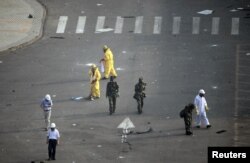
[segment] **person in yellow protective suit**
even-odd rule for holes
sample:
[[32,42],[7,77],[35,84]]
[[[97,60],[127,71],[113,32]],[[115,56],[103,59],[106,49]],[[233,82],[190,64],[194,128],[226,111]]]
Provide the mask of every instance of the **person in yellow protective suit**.
[[106,45],[105,44],[103,48],[104,54],[104,58],[101,59],[100,62],[104,62],[104,69],[105,67],[104,75],[103,79],[108,79],[110,75],[111,76],[117,77],[117,74],[115,70],[114,65],[113,54],[110,48]]
[[94,63],[91,67],[90,71],[89,69],[89,74],[90,78],[91,88],[89,98],[92,102],[95,98],[100,98],[100,85],[99,80],[101,79],[101,75],[99,71],[99,70],[95,64]]

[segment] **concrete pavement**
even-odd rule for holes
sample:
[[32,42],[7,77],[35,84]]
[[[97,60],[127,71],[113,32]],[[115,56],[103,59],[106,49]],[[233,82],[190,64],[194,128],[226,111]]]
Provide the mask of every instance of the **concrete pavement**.
[[46,14],[46,10],[41,4],[36,1],[32,0],[1,0],[0,9],[0,52],[11,49],[12,50],[29,44],[40,38],[42,36],[43,22]]

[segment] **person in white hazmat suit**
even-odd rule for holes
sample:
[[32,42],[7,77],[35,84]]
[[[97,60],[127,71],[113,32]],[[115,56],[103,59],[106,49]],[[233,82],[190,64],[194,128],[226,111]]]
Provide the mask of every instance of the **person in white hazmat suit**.
[[205,92],[202,88],[201,90],[200,88],[199,93],[195,98],[194,100],[194,104],[196,108],[196,114],[197,112],[196,121],[196,127],[199,128],[200,128],[201,124],[207,125],[205,126],[208,128],[212,127],[211,126],[207,117],[206,113],[209,109],[207,105],[207,104],[206,100],[204,96],[205,96]]

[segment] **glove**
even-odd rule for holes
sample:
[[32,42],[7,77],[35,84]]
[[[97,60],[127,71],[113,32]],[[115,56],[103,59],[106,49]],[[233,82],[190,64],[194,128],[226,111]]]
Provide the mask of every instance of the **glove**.
[[210,111],[209,110],[208,106],[205,106],[205,107],[206,112]]
[[199,111],[197,107],[195,110],[195,112],[198,116],[199,115]]

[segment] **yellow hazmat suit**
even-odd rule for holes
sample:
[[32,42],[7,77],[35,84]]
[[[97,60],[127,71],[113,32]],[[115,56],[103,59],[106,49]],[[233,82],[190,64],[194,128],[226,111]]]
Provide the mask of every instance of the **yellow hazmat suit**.
[[117,74],[114,68],[114,63],[112,50],[111,52],[110,48],[107,48],[104,54],[104,62],[105,70],[104,74],[105,78],[108,78],[110,75],[113,76],[117,77]]
[[99,82],[101,78],[101,75],[98,68],[97,69],[96,65],[92,65],[90,71],[89,69],[90,80],[91,86],[91,90],[90,94],[91,98],[100,98],[100,84]]

